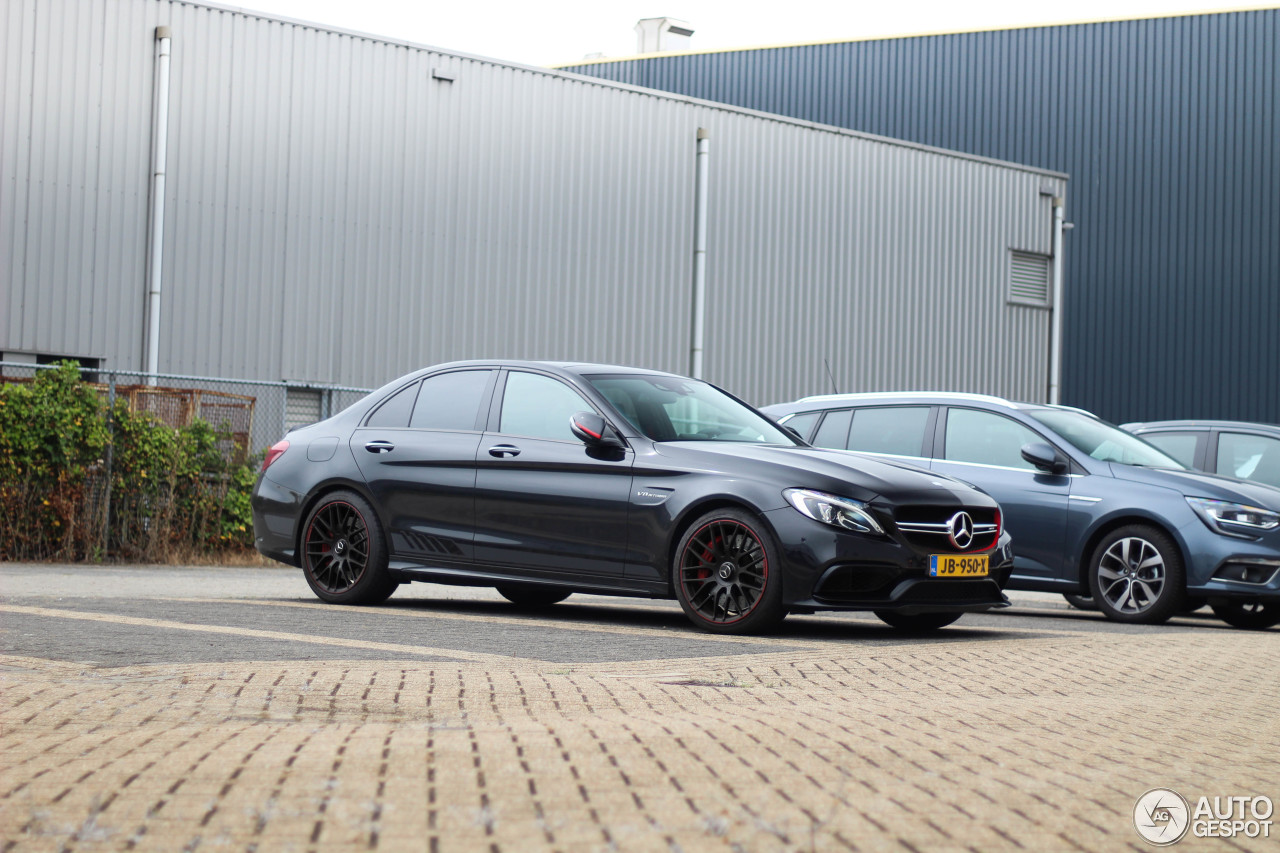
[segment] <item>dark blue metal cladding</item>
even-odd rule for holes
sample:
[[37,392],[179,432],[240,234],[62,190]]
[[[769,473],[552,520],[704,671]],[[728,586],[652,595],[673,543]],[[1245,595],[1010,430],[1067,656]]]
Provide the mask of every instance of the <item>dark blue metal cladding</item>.
[[1063,400],[1117,421],[1195,417],[1280,422],[1280,82],[1280,10],[1266,10],[666,57],[572,67],[564,70],[1069,173],[1068,218],[1077,226],[1067,234]]

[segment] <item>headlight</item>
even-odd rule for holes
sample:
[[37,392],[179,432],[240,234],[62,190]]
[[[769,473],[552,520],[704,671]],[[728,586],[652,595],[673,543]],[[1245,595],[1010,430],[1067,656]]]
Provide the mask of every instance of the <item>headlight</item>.
[[1219,500],[1203,498],[1186,497],[1189,504],[1212,530],[1226,535],[1251,538],[1280,526],[1280,514],[1262,508]]
[[808,489],[791,488],[784,490],[783,494],[793,507],[803,514],[815,520],[843,529],[857,532],[884,535],[884,531],[874,518],[863,502]]

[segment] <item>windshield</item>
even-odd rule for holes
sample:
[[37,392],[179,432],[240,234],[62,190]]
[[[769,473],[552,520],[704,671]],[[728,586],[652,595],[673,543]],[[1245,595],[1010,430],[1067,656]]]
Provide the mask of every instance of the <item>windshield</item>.
[[1038,410],[1029,412],[1031,417],[1045,425],[1079,450],[1100,461],[1159,468],[1186,469],[1183,465],[1141,439],[1099,419],[1079,412],[1067,410]]
[[695,440],[796,445],[792,437],[760,415],[718,389],[700,381],[661,376],[625,375],[585,377],[635,429],[654,441]]

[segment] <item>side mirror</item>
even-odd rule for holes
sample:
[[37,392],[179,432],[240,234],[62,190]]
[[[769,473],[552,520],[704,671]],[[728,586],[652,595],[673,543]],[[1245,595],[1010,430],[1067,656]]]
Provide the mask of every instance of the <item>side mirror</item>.
[[571,416],[571,430],[573,435],[589,447],[600,448],[620,448],[624,445],[614,430],[600,415],[593,412],[579,412]]
[[1020,450],[1022,458],[1033,465],[1038,469],[1049,473],[1060,474],[1065,473],[1068,467],[1067,463],[1056,450],[1046,443],[1039,442],[1025,444]]
[[780,428],[803,445],[807,446],[807,443],[799,431],[792,427],[784,425],[780,425]]

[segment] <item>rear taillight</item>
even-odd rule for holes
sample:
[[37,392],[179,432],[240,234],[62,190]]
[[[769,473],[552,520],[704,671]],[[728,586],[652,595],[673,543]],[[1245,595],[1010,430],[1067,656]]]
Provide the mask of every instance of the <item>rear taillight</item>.
[[261,466],[260,471],[265,471],[282,455],[286,452],[290,445],[289,440],[280,440],[268,450]]

